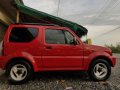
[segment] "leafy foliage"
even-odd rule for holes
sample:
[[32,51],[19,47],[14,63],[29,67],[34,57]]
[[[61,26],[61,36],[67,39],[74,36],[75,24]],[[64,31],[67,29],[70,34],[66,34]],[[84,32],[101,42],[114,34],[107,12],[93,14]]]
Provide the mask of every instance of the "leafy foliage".
[[107,47],[111,49],[113,53],[120,53],[120,44],[118,44],[115,46],[111,44],[112,45],[104,45]]

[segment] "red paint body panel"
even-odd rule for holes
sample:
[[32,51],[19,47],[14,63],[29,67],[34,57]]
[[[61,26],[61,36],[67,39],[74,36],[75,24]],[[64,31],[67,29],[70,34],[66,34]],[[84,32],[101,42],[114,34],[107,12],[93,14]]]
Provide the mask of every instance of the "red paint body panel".
[[[67,45],[63,44],[47,44],[45,41],[45,29],[43,32],[43,38],[44,36],[43,42],[44,48],[42,54],[43,52],[42,57],[43,63],[46,68],[69,68],[73,67],[76,68],[80,68],[82,67],[83,59],[83,47],[82,43],[81,45],[69,45],[65,44]],[[56,28],[58,27],[54,28],[56,27],[51,27],[51,29],[55,29],[56,31],[56,29],[65,30],[70,32],[70,30],[68,29]],[[53,49],[48,49],[45,47],[50,47]],[[75,34],[71,32],[72,36],[73,35]]]
[[[79,37],[76,36],[73,31],[69,29],[64,27],[54,26],[47,26],[29,25],[21,25],[17,24],[19,25],[10,25],[5,35],[4,39],[3,52],[4,52],[3,56],[0,56],[0,68],[5,69],[6,64],[12,59],[15,58],[19,57],[24,58],[30,62],[33,66],[35,72],[39,71],[58,70],[88,70],[90,64],[96,57],[103,56],[107,58],[112,62],[113,66],[114,66],[116,62],[116,58],[112,56],[112,53],[110,49],[103,47],[83,44],[79,38]],[[65,30],[71,33],[77,39],[78,45],[57,44],[47,44],[45,41],[45,30],[48,28],[57,30]],[[20,27],[18,28],[24,27],[28,27],[37,28],[38,30],[38,34],[36,38],[30,42],[28,43],[14,43],[9,42],[9,38],[11,31],[13,27]],[[51,48],[52,49],[47,49],[47,48]]]

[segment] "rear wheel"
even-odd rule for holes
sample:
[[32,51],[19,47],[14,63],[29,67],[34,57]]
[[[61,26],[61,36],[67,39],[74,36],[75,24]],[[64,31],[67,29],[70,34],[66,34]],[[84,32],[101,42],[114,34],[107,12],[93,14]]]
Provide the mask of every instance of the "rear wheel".
[[12,84],[22,84],[28,81],[31,77],[32,73],[32,69],[30,65],[28,65],[30,64],[24,61],[16,61],[18,62],[13,62],[9,64],[6,70],[7,76],[8,77],[8,81]]
[[102,59],[97,59],[99,60],[95,60],[90,66],[88,73],[91,79],[95,81],[103,81],[109,78],[109,77],[111,73],[111,66],[110,65],[106,60]]

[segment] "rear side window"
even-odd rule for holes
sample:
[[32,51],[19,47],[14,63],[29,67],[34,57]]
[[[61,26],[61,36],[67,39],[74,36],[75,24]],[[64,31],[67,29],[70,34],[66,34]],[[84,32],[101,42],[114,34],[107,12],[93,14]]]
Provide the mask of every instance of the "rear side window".
[[38,29],[36,28],[25,28],[27,27],[21,28],[16,27],[14,28],[13,28],[10,34],[9,41],[12,42],[29,42],[36,38],[38,34]]

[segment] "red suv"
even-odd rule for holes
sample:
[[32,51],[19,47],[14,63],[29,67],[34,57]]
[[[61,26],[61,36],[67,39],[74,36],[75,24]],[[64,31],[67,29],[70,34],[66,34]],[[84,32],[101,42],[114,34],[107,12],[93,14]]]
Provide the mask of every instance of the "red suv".
[[57,26],[38,25],[24,24],[12,24],[14,25],[10,25],[5,35],[2,46],[2,54],[0,57],[0,68],[6,70],[6,74],[8,78],[8,81],[14,84],[20,84],[25,82],[29,80],[34,72],[42,71],[46,71],[67,70],[82,70],[87,71],[91,79],[96,81],[100,81],[105,80],[110,76],[111,72],[111,67],[114,67],[116,62],[116,58],[112,56],[112,53],[110,49],[104,47],[84,44],[76,34],[71,30],[69,28]]

